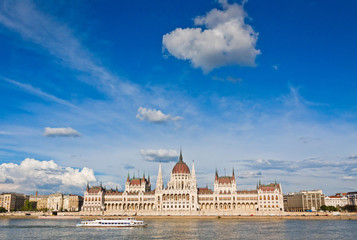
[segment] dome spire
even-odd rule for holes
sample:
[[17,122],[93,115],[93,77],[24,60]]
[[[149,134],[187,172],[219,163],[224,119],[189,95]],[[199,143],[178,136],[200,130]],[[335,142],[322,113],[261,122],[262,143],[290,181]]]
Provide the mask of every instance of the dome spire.
[[183,162],[182,151],[181,147],[180,149],[180,153],[179,162]]

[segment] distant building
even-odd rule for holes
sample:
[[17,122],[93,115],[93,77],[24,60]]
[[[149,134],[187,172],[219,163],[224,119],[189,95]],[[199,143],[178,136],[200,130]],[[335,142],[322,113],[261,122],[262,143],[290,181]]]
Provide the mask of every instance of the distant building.
[[338,193],[333,196],[326,196],[325,199],[325,205],[327,206],[342,207],[348,204],[348,200],[346,196],[346,193]]
[[65,195],[61,193],[57,193],[53,194],[49,194],[47,204],[47,209],[53,211],[69,211],[71,212],[76,211],[80,211],[81,208],[83,204],[83,197],[81,196],[69,194],[70,195]]
[[84,196],[84,200],[82,209],[82,213],[86,215],[96,214],[115,215],[133,215],[137,214],[142,215],[247,215],[256,214],[260,215],[273,214],[281,214],[284,210],[282,189],[280,184],[276,183],[265,185],[259,183],[256,189],[252,190],[237,190],[237,184],[234,169],[231,176],[219,176],[216,170],[213,190],[206,188],[197,188],[197,183],[194,164],[193,162],[191,170],[183,160],[181,151],[179,158],[172,170],[170,179],[165,188],[162,176],[161,164],[160,163],[155,190],[151,190],[150,176],[146,180],[145,175],[141,178],[137,178],[128,176],[125,186],[125,190],[121,192],[112,189],[108,190],[100,186],[89,187],[88,184]]
[[355,192],[348,192],[346,195],[346,196],[348,200],[348,205],[352,205],[357,206],[357,191]]
[[47,195],[39,195],[37,191],[35,195],[30,195],[29,197],[29,201],[31,202],[35,202],[36,204],[36,209],[39,210],[44,210],[48,208],[48,200],[49,196]]
[[78,195],[74,195],[70,194],[68,197],[68,208],[63,207],[65,208],[63,209],[71,212],[80,211],[83,204],[83,197]]
[[281,185],[277,183],[274,184],[262,185],[259,182],[258,191],[257,189],[259,197],[258,202],[258,209],[259,211],[263,211],[265,213],[278,213],[285,210],[284,209],[283,196]]
[[314,190],[306,191],[305,190],[295,193],[291,193],[284,196],[285,211],[292,212],[303,212],[308,210],[315,211],[319,210],[322,205],[325,205],[325,197],[321,190]]
[[57,193],[53,194],[50,194],[48,198],[47,209],[53,211],[63,211],[63,194],[61,193]]
[[13,193],[3,193],[1,194],[0,203],[0,207],[4,207],[8,212],[13,211],[21,210],[22,207],[24,207],[24,203],[27,198],[27,196],[23,194]]

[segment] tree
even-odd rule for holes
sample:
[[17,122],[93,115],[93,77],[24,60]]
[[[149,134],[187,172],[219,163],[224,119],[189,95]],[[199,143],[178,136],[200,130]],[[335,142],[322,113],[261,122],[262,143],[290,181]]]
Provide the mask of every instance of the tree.
[[328,209],[329,208],[325,205],[323,205],[319,208],[323,211],[327,211]]
[[29,200],[25,200],[24,206],[23,206],[21,210],[24,211],[34,211],[36,208],[36,202],[30,202]]
[[357,210],[357,206],[353,205],[347,205],[341,208],[344,210],[350,212],[356,212]]
[[0,213],[3,213],[8,211],[3,207],[0,207]]

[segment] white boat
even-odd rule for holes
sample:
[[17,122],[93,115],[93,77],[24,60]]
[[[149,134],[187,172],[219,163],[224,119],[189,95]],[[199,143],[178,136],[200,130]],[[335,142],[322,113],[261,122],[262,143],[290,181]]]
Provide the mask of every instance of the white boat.
[[89,220],[81,221],[81,223],[75,225],[78,227],[144,227],[148,226],[142,221],[137,220],[134,218],[127,218],[125,219],[105,219]]

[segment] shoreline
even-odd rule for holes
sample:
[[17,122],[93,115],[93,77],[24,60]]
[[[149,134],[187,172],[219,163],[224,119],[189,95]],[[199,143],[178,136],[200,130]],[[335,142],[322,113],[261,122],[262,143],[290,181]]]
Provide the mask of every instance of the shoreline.
[[318,216],[314,215],[309,215],[301,216],[303,215],[280,216],[218,216],[214,215],[210,216],[191,216],[187,215],[181,216],[169,216],[165,215],[157,216],[109,216],[95,215],[91,216],[71,215],[61,215],[53,216],[49,215],[45,216],[42,214],[27,215],[4,214],[0,215],[0,220],[5,219],[27,219],[54,220],[77,220],[100,219],[105,219],[109,218],[112,219],[116,219],[130,217],[134,217],[139,220],[162,219],[179,219],[202,220],[357,220],[357,214],[353,213],[354,214],[346,214],[338,216],[330,215],[327,216],[323,215]]

